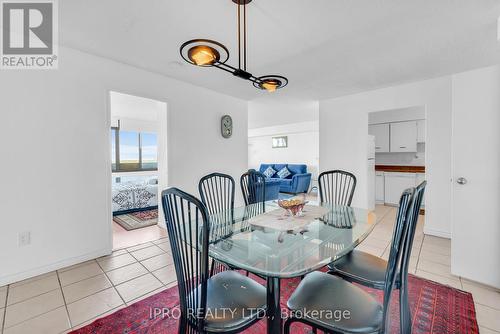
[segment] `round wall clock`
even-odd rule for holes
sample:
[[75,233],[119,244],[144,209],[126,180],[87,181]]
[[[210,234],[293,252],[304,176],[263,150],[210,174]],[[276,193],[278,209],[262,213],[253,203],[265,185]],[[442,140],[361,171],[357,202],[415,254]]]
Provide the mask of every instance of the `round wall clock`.
[[221,119],[221,133],[224,138],[229,138],[232,136],[233,130],[233,123],[232,119],[230,115],[223,115]]

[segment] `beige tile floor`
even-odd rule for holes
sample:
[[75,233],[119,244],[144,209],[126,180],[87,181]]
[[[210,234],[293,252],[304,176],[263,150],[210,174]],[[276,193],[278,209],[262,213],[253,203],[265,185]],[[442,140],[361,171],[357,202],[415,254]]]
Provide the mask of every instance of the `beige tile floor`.
[[128,231],[115,222],[113,220],[112,224],[113,236],[113,249],[121,249],[144,243],[166,237],[166,230],[157,225],[150,226],[134,230]]
[[[116,251],[112,255],[83,263],[0,288],[0,334],[29,333],[57,334],[64,333],[87,324],[94,320],[156,293],[175,284],[175,273],[167,239],[165,238]],[[500,295],[498,291],[452,275],[450,271],[450,240],[423,235],[423,216],[421,216],[417,229],[411,262],[411,272],[432,280],[471,292],[475,300],[478,321],[483,334],[500,333]],[[373,232],[358,248],[386,259],[396,212],[394,207],[377,206],[376,211],[378,223]]]

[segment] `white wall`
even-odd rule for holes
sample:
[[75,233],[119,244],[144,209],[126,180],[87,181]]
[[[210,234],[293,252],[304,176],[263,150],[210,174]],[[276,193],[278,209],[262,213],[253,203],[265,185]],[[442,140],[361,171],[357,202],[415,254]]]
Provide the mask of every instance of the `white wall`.
[[353,202],[354,206],[367,207],[367,170],[366,157],[368,129],[368,113],[382,110],[404,108],[415,106],[425,106],[427,122],[426,164],[426,174],[428,185],[426,196],[426,216],[425,233],[442,236],[450,237],[451,172],[451,76],[440,78],[371,91],[333,99],[320,101],[320,171],[337,168],[351,171],[358,177],[358,184]]
[[376,124],[383,123],[398,122],[412,120],[418,120],[425,119],[425,106],[414,106],[412,107],[395,109],[379,111],[369,113],[369,124]]
[[153,132],[158,133],[159,131],[160,118],[162,113],[166,113],[166,103],[164,102],[137,96],[111,91],[109,97],[111,116],[111,125],[117,128],[119,123],[121,130],[129,131],[148,132]]
[[271,93],[268,97],[250,101],[248,104],[248,121],[249,129],[255,129],[259,128],[289,124],[317,121],[319,118],[319,108],[318,101],[310,101],[296,100],[287,98],[275,99]]
[[[305,122],[300,123],[249,130],[248,147],[248,160],[249,168],[254,168],[258,170],[261,163],[278,163],[307,164],[309,172],[313,173],[313,177],[317,177],[319,154],[319,127],[318,122]],[[288,148],[272,148],[272,136],[288,136]]]
[[114,91],[110,91],[110,98],[111,112],[112,120],[115,118],[119,119],[122,118],[137,119],[154,122],[158,121],[158,110],[164,109],[164,102],[156,100]]
[[[59,69],[52,71],[2,71],[0,78],[0,99],[2,103],[0,141],[9,145],[1,145],[0,154],[8,163],[0,164],[0,174],[3,178],[0,196],[0,208],[3,214],[0,237],[0,286],[11,282],[109,253],[111,249],[110,162],[108,95],[110,90],[122,92],[168,102],[168,156],[169,184],[196,194],[198,179],[203,175],[217,170],[238,177],[247,167],[247,102],[142,70],[66,48],[61,48]],[[220,116],[230,113],[234,122],[233,138],[226,140],[220,134]],[[18,232],[32,231],[31,245],[18,248]]]

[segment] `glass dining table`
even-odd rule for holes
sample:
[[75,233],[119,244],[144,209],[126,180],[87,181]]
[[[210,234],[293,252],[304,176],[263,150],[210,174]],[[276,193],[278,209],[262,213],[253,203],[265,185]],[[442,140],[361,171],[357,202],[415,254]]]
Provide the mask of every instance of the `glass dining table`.
[[[234,268],[242,269],[265,278],[267,283],[267,333],[282,333],[282,321],[280,305],[280,279],[298,277],[319,269],[350,252],[364,240],[374,228],[376,220],[375,214],[371,211],[358,208],[326,204],[310,203],[304,209],[304,216],[308,211],[321,210],[321,217],[317,216],[304,223],[304,219],[292,217],[275,202],[266,202],[264,206],[256,204],[236,208],[230,212],[223,212],[210,216],[210,235],[209,256]],[[294,224],[294,218],[297,222],[297,228],[289,227]]]

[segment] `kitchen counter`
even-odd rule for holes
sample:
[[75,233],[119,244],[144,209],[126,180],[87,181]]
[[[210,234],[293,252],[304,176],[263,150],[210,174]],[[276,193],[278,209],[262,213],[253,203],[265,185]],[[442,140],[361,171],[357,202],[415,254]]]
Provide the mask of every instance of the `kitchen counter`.
[[425,173],[425,166],[406,166],[386,165],[375,165],[375,171],[390,172],[414,173]]

